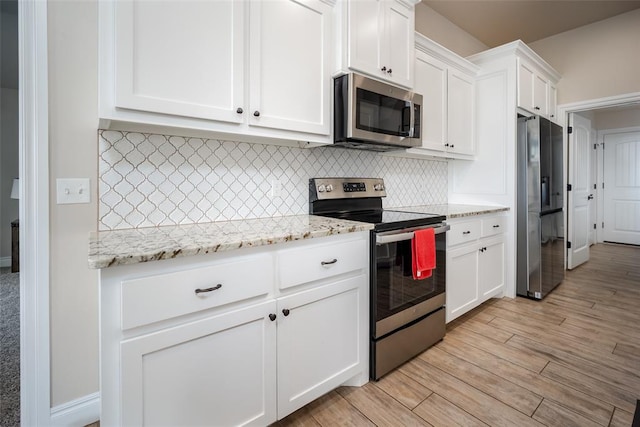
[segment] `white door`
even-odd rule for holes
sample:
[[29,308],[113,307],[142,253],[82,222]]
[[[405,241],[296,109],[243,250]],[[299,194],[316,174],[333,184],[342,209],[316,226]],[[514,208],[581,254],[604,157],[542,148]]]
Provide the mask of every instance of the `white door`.
[[625,132],[605,135],[604,142],[604,219],[603,240],[613,242],[640,245],[640,132]]
[[589,226],[591,222],[589,218],[589,205],[594,193],[589,185],[591,180],[590,168],[591,138],[591,121],[579,115],[571,113],[569,117],[569,125],[573,127],[573,131],[569,136],[569,159],[568,180],[572,190],[568,192],[568,241],[571,242],[571,247],[568,251],[568,268],[572,269],[589,260]]
[[331,66],[331,29],[332,7],[321,0],[284,1],[250,2],[250,41],[249,94],[250,100],[249,125],[326,135],[330,134]]

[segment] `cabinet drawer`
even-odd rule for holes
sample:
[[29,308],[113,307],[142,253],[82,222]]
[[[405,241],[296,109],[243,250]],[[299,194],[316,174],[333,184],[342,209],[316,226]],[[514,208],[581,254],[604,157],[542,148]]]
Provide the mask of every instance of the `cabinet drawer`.
[[367,268],[368,248],[365,240],[356,240],[332,244],[313,245],[306,247],[279,251],[277,262],[280,280],[280,289],[284,289],[304,283],[326,278],[358,269]]
[[[194,269],[122,281],[122,329],[127,329],[235,302],[269,293],[273,288],[273,258],[269,255],[261,255]],[[196,289],[205,290],[213,290],[196,293]]]
[[482,227],[481,236],[486,237],[498,234],[504,233],[505,229],[505,216],[494,216],[486,219],[482,219]]
[[452,246],[463,243],[473,241],[479,238],[481,229],[480,220],[471,220],[473,221],[456,222],[450,224],[451,228],[447,234],[447,240],[448,246]]

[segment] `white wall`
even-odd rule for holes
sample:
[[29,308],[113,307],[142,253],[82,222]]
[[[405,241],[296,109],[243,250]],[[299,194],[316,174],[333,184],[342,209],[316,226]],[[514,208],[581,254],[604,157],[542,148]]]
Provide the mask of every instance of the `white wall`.
[[461,56],[465,57],[485,50],[489,48],[477,39],[422,2],[415,7],[415,30]]
[[[99,390],[97,272],[87,267],[88,233],[97,228],[97,204],[96,200],[97,164],[97,1],[55,0],[48,2],[49,84],[50,200],[50,247],[51,391],[52,407],[95,392]],[[91,204],[56,205],[55,179],[66,177],[91,177]]]
[[616,109],[596,111],[593,118],[594,127],[598,130],[617,129],[635,127],[640,127],[640,106],[632,109],[620,110]]
[[529,44],[533,49],[561,74],[562,78],[558,84],[558,104],[562,104],[594,99],[640,91],[640,9],[633,11],[569,31]]

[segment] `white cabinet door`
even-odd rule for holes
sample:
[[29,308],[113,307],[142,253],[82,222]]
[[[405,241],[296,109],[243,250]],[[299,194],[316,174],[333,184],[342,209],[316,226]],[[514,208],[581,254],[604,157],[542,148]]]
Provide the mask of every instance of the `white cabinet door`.
[[366,275],[359,275],[354,277],[278,299],[278,331],[277,335],[278,347],[278,415],[279,419],[326,393],[362,371],[362,363],[365,356],[360,350],[360,337],[368,334],[368,324],[362,321],[362,313],[367,301],[366,290]]
[[244,2],[231,0],[167,2],[140,0],[114,2],[115,64],[115,107],[183,116],[240,123],[244,116],[237,113],[238,108],[243,108],[244,56]]
[[387,69],[387,78],[396,84],[408,87],[413,87],[414,55],[414,10],[413,6],[409,6],[397,0],[385,2],[385,38],[382,50],[384,52],[383,60]]
[[478,278],[479,298],[486,299],[498,294],[504,290],[505,265],[504,244],[502,237],[495,239],[486,239],[481,242],[481,251],[479,255],[478,274]]
[[385,24],[384,19],[384,0],[354,1],[352,0],[347,3],[348,12],[347,10],[348,22],[347,27],[348,37],[347,60],[349,68],[379,77],[383,76],[382,67],[381,48],[385,34],[383,29]]
[[472,244],[456,249],[448,250],[447,257],[447,278],[446,301],[446,321],[448,322],[456,318],[475,306],[479,299],[477,282],[478,280],[478,259],[479,249],[476,244]]
[[539,115],[548,116],[548,103],[547,99],[548,87],[547,89],[548,84],[547,80],[543,76],[536,74],[533,81],[533,112]]
[[347,7],[347,66],[351,69],[372,75],[377,78],[387,80],[399,85],[411,88],[413,84],[414,52],[414,7],[400,0],[349,0]]
[[533,96],[533,81],[535,72],[530,65],[518,58],[518,70],[517,77],[518,81],[517,94],[517,105],[523,108],[533,112],[533,105],[534,101]]
[[466,154],[471,155],[475,154],[474,125],[475,107],[475,84],[473,78],[451,68],[448,74],[448,104],[447,109],[448,115],[447,137],[448,151],[460,154]]
[[552,121],[557,122],[556,114],[557,106],[557,88],[551,83],[549,83],[548,88],[548,116]]
[[444,151],[447,126],[447,66],[442,62],[435,59],[423,52],[417,50],[415,65],[415,83],[414,90],[423,96],[422,113],[422,148]]
[[331,51],[331,30],[332,8],[325,2],[318,0],[254,1],[250,1],[250,46],[249,97],[250,109],[248,113],[249,125],[327,135],[330,133]]
[[271,301],[225,314],[188,323],[178,327],[170,328],[122,342],[121,349],[122,418],[119,425],[155,426],[236,425],[267,425],[276,420],[275,408],[276,382],[276,324],[268,315],[275,314],[276,302]]

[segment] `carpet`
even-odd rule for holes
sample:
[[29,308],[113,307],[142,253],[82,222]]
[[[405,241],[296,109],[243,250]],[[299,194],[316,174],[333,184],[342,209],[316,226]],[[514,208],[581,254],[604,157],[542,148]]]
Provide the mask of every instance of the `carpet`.
[[20,302],[19,273],[0,274],[0,427],[6,427],[20,426]]

